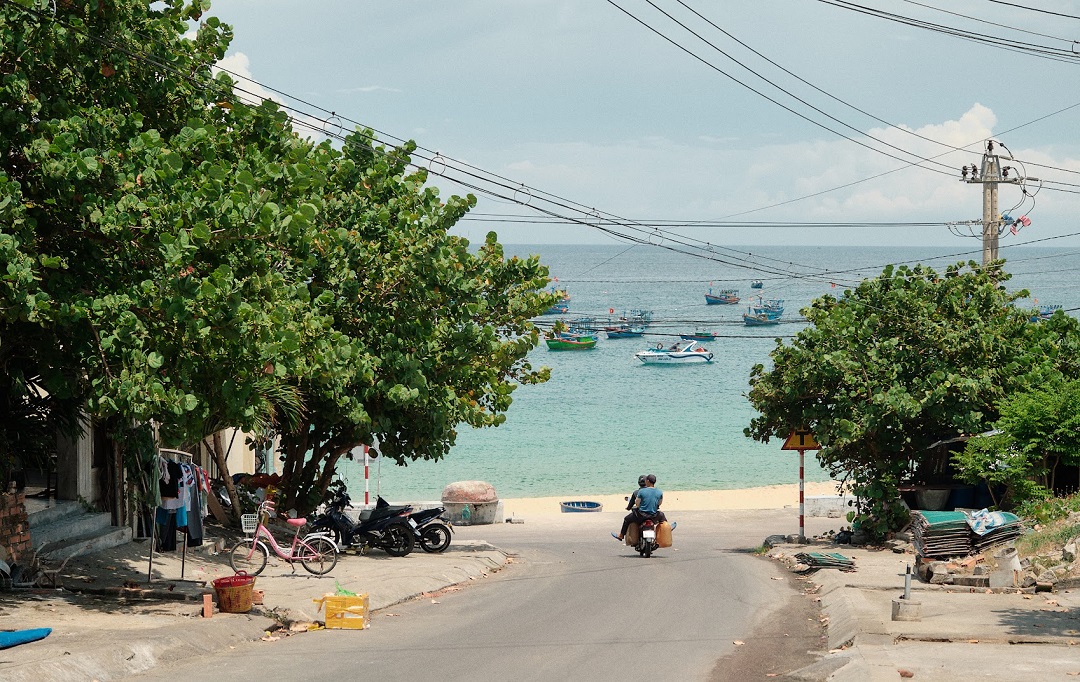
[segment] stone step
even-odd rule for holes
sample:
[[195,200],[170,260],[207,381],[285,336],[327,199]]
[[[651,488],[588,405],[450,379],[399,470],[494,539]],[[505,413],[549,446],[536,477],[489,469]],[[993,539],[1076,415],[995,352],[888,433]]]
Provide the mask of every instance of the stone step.
[[102,530],[112,529],[110,513],[90,513],[83,511],[80,505],[76,505],[79,509],[79,513],[63,516],[52,522],[44,525],[37,525],[31,521],[30,528],[32,546],[37,550],[45,545],[71,538],[77,538],[99,534]]
[[50,501],[48,507],[38,508],[42,503],[32,503],[27,499],[27,519],[31,529],[52,524],[66,518],[85,514],[86,510],[82,504],[76,501],[56,500]]
[[132,540],[132,530],[128,527],[119,528],[110,526],[109,527],[82,537],[71,537],[44,545],[38,550],[40,555],[54,561],[58,561],[77,556],[89,554],[125,544]]

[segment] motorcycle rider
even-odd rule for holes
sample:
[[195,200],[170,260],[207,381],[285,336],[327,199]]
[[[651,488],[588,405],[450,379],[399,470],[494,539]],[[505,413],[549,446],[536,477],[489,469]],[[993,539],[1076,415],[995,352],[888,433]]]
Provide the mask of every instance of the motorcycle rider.
[[[625,510],[632,511],[637,503],[638,490],[636,490],[628,497],[628,504]],[[639,490],[646,487],[646,475],[641,475],[638,479]]]
[[630,523],[639,522],[650,517],[660,523],[667,519],[659,509],[663,499],[663,491],[655,487],[656,479],[655,474],[648,474],[645,478],[646,486],[635,492],[637,506],[625,517],[619,534],[611,533],[618,542],[623,540]]

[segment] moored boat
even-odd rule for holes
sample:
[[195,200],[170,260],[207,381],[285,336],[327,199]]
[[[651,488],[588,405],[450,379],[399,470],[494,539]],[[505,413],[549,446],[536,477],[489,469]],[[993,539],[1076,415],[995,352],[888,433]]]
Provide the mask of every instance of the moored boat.
[[759,289],[763,288],[763,282],[760,280],[752,280],[750,286],[750,287],[755,289]]
[[599,512],[603,510],[603,503],[592,501],[564,501],[560,503],[561,512]]
[[754,326],[775,325],[779,324],[779,315],[772,317],[766,312],[755,312],[753,306],[745,313],[743,313],[743,320],[745,325],[750,326]]
[[568,332],[554,332],[544,339],[549,350],[579,350],[590,349],[596,346],[597,340],[596,336],[588,334],[583,334]]
[[717,335],[716,333],[704,330],[697,330],[691,333],[680,334],[680,338],[684,340],[707,341],[711,341],[717,339]]
[[725,289],[717,291],[715,294],[711,287],[705,295],[707,305],[722,304],[737,304],[740,300],[738,290],[732,289]]
[[658,343],[656,347],[635,353],[634,357],[646,364],[679,364],[710,363],[713,359],[713,353],[697,343],[697,341],[690,341],[686,343],[676,343],[667,348]]
[[557,302],[546,310],[543,314],[546,315],[555,315],[566,314],[569,310],[569,305],[564,302]]
[[605,332],[608,339],[631,338],[637,338],[642,336],[645,332],[645,326],[616,325],[605,328]]

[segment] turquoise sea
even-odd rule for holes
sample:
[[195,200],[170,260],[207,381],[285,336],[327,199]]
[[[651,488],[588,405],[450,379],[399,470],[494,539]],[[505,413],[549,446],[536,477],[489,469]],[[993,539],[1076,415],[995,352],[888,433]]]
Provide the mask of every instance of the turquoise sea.
[[[767,362],[776,338],[793,336],[805,323],[798,311],[823,294],[839,295],[862,278],[877,276],[887,263],[924,263],[940,271],[958,260],[981,259],[976,239],[947,247],[715,247],[710,261],[654,246],[602,245],[506,245],[507,254],[537,254],[571,296],[569,316],[604,317],[638,307],[654,311],[654,323],[644,339],[609,340],[602,334],[595,350],[550,352],[543,344],[532,352],[532,363],[552,367],[551,380],[543,385],[518,387],[504,425],[480,430],[464,427],[449,455],[439,462],[415,462],[406,467],[371,464],[369,487],[390,499],[438,499],[449,482],[478,479],[492,483],[500,497],[564,496],[568,499],[629,491],[640,474],[653,472],[665,490],[707,490],[740,488],[798,482],[798,455],[780,450],[781,441],[760,444],[742,435],[754,413],[745,397],[751,366]],[[1031,304],[1061,304],[1066,310],[1080,307],[1080,291],[1075,285],[1080,249],[1016,247],[1000,249],[1013,276],[1009,288],[1031,290]],[[632,353],[703,326],[721,335],[705,345],[717,355],[712,365],[643,366]],[[745,327],[741,317],[749,296],[785,299],[784,323],[773,327]],[[744,304],[706,306],[704,296],[711,284],[714,289],[738,288]],[[364,489],[363,461],[345,462],[338,468],[356,494]],[[807,481],[829,479],[808,452],[806,472]],[[763,280],[763,289],[750,289],[751,279]],[[538,323],[547,326],[557,318],[545,316]]]

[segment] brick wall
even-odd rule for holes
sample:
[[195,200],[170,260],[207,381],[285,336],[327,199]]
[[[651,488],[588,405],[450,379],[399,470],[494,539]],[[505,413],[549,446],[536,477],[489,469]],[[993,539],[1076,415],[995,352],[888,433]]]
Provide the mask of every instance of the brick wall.
[[12,563],[21,560],[28,561],[32,547],[27,514],[25,507],[25,493],[0,493],[0,547],[6,548],[10,556],[7,563]]

